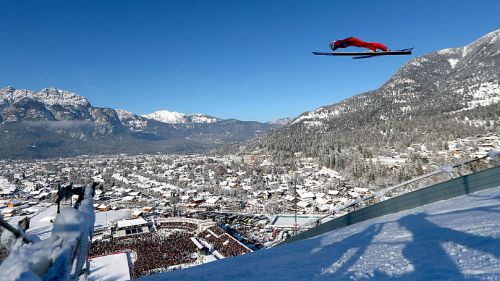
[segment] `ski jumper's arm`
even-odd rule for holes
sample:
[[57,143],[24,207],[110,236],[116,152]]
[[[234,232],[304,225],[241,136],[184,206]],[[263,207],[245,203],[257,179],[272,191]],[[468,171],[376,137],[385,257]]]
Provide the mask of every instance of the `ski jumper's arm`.
[[334,46],[334,50],[338,49],[339,48],[346,48],[350,46],[351,46],[350,41],[353,37],[349,37],[344,39],[335,41]]

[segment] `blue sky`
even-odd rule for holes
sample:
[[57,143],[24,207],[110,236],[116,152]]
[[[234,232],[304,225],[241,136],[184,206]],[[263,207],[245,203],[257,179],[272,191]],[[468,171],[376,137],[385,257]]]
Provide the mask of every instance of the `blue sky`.
[[392,49],[415,47],[414,54],[418,55],[445,48],[462,46],[489,32],[500,28],[500,0],[466,1],[346,1],[241,0],[117,1],[10,1],[2,0],[0,7],[0,88],[10,85],[16,88],[35,90],[47,87],[55,87],[79,93],[87,98],[95,106],[125,109],[140,115],[162,109],[187,113],[204,113],[224,118],[264,121],[297,115],[324,105],[332,104],[356,94],[379,87],[403,64],[415,56],[389,57],[355,61],[347,58],[313,56],[310,51],[328,51],[328,44],[331,40],[354,36],[369,41],[383,42]]

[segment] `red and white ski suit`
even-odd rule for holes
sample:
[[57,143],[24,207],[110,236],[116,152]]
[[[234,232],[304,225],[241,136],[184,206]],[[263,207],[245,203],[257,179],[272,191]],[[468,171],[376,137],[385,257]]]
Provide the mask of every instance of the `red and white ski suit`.
[[372,51],[377,51],[375,50],[379,49],[383,51],[389,51],[388,47],[383,44],[376,42],[366,42],[354,37],[350,37],[345,39],[335,41],[334,45],[333,50],[336,50],[338,48],[346,48],[350,46],[360,47],[362,48],[366,48]]

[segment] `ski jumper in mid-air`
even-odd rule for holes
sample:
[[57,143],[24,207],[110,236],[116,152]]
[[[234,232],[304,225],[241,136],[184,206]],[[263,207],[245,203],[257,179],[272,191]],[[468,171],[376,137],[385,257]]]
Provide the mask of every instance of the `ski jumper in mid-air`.
[[330,48],[334,51],[339,48],[346,48],[352,46],[357,47],[366,48],[373,52],[377,51],[378,49],[385,52],[389,51],[388,47],[383,44],[376,42],[366,42],[354,37],[350,37],[340,40],[332,41],[330,44]]

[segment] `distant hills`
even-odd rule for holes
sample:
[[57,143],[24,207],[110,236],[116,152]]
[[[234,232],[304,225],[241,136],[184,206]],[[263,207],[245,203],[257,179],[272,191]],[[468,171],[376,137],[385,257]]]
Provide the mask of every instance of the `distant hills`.
[[215,148],[223,144],[247,140],[265,132],[276,125],[249,121],[227,120],[200,114],[191,115],[164,111],[157,112],[143,117],[124,110],[93,107],[85,97],[70,92],[53,88],[31,91],[8,87],[0,89],[0,158],[35,158],[69,156],[85,154],[142,153],[154,153],[199,152]]

